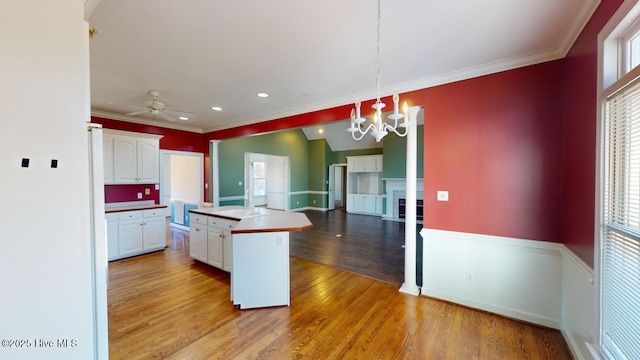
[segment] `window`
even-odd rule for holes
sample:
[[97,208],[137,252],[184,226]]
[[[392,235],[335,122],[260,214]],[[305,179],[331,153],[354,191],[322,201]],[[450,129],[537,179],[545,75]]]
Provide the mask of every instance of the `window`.
[[637,307],[640,302],[640,66],[640,8],[635,0],[625,2],[603,30],[605,38],[602,42],[603,53],[601,98],[603,103],[601,162],[600,167],[602,175],[600,233],[599,256],[600,286],[600,347],[602,355],[607,359],[640,359],[640,342],[637,337],[640,332],[640,312]]
[[253,166],[253,182],[254,196],[266,196],[266,166],[265,162],[261,162],[255,161],[252,166]]
[[640,312],[637,307],[640,302],[640,83],[635,82],[617,92],[606,100],[605,130],[604,199],[604,212],[602,242],[601,304],[602,308],[601,329],[601,347],[606,357],[613,359],[640,359],[640,343],[637,338],[640,333]]

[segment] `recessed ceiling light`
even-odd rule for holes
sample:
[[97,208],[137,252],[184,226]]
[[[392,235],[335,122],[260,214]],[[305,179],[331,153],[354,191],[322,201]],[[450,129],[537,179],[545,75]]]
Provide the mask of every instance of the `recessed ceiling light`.
[[270,96],[271,95],[265,92],[259,92],[261,93],[257,93],[258,98],[259,97],[266,98]]
[[179,116],[179,120],[185,120],[183,121],[189,120],[189,118],[185,116]]
[[318,132],[318,133],[323,134],[324,132],[324,130],[323,129],[319,129]]
[[222,109],[221,107],[217,106],[212,106],[211,109],[215,111],[221,111]]

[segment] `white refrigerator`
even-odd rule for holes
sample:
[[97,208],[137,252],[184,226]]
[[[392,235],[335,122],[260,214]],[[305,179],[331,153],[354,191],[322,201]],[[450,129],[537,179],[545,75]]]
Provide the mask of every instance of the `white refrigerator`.
[[91,229],[92,234],[91,249],[91,264],[93,282],[92,291],[92,301],[94,320],[95,359],[108,359],[108,320],[107,303],[108,269],[105,209],[104,186],[103,140],[102,125],[89,123],[87,127],[88,132],[90,183],[91,189],[90,193]]

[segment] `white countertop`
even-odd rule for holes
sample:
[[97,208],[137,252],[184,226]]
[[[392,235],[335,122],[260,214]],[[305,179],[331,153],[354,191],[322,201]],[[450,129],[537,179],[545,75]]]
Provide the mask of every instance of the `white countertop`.
[[301,213],[261,208],[253,208],[241,206],[224,206],[220,207],[209,207],[189,210],[192,212],[204,215],[240,221],[231,231],[231,233],[245,233],[266,232],[289,231],[302,231],[314,227],[305,214]]

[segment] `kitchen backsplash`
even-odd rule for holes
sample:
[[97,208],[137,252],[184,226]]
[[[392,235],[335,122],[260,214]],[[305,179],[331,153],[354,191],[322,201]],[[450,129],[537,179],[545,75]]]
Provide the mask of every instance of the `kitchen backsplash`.
[[[155,190],[156,184],[134,184],[130,185],[105,185],[105,203],[145,200],[153,200],[155,204],[159,204],[159,190]],[[138,198],[138,194],[142,194],[142,198]]]

